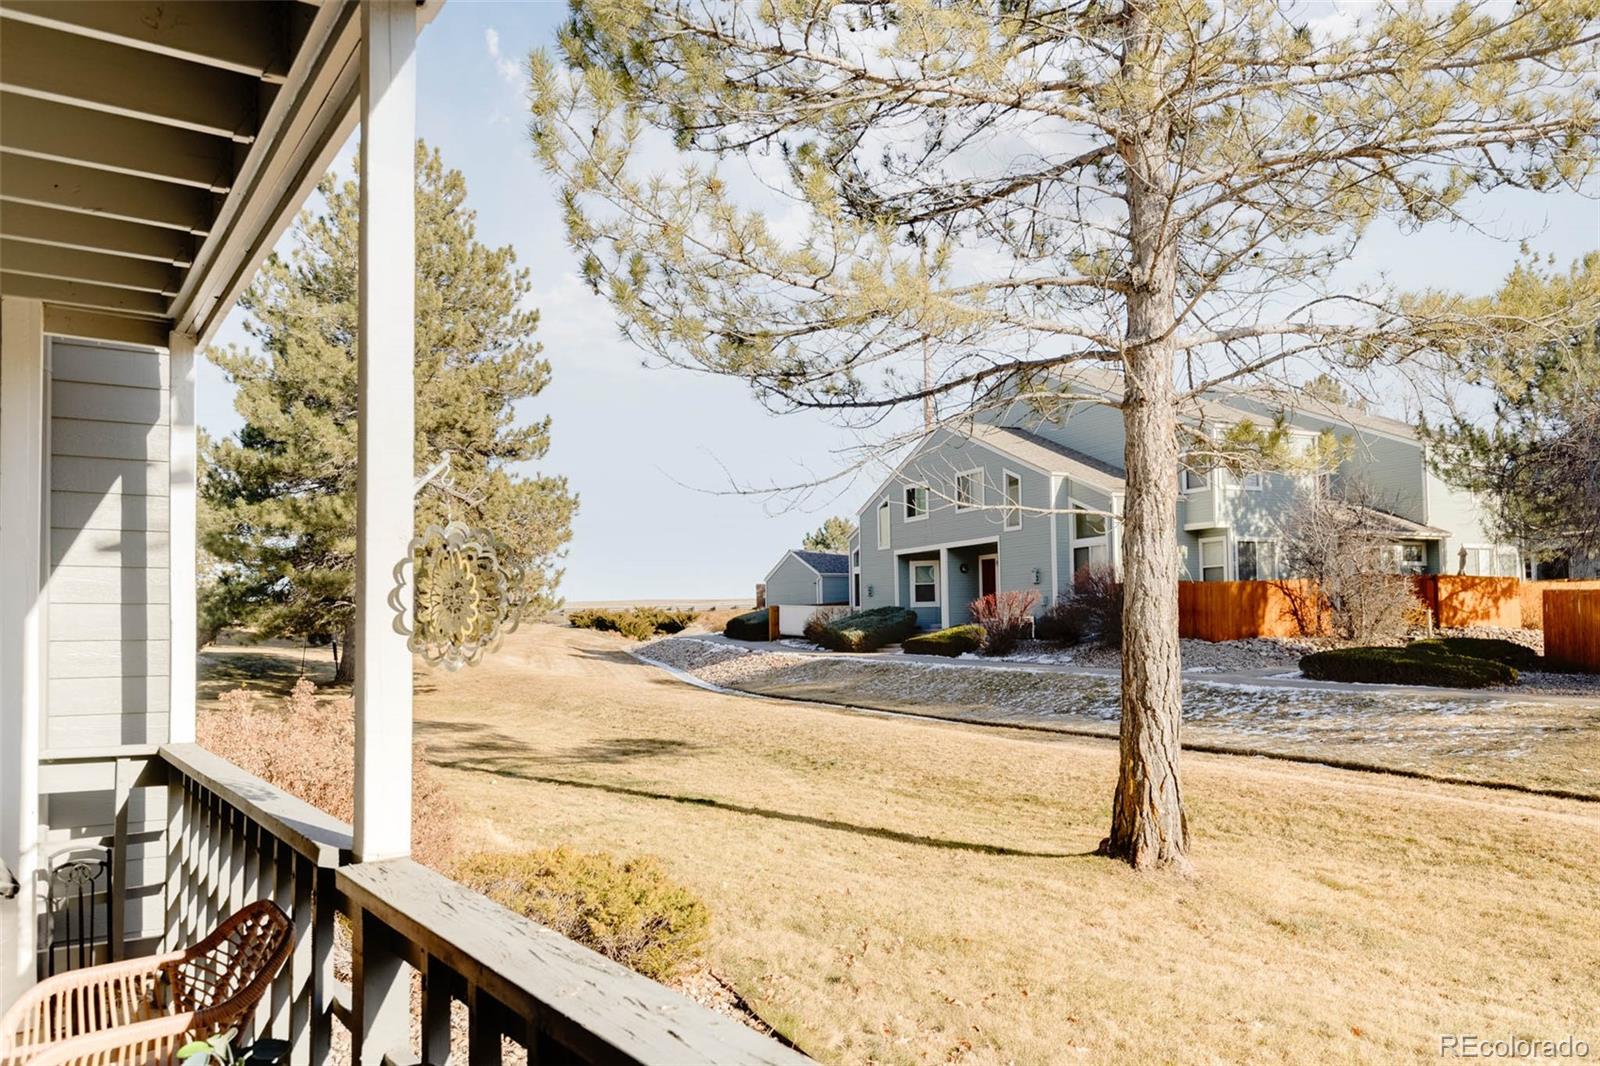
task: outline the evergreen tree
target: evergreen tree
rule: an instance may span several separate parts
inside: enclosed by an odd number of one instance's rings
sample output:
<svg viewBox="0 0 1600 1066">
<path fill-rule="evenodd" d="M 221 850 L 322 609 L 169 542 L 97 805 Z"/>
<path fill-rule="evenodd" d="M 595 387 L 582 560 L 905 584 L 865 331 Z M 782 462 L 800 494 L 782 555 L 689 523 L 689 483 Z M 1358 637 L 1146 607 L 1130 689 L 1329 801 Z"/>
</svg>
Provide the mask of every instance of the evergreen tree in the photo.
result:
<svg viewBox="0 0 1600 1066">
<path fill-rule="evenodd" d="M 1450 417 L 1425 428 L 1435 468 L 1448 480 L 1485 497 L 1500 537 L 1524 543 L 1539 555 L 1600 554 L 1600 252 L 1590 253 L 1564 273 L 1526 262 L 1513 271 L 1499 291 L 1468 308 L 1475 315 L 1497 326 L 1489 343 L 1469 344 L 1447 355 L 1441 374 L 1441 396 L 1450 401 L 1460 396 L 1462 381 L 1489 389 L 1493 408 L 1487 419 L 1453 405 Z"/>
<path fill-rule="evenodd" d="M 812 551 L 843 553 L 849 551 L 849 542 L 856 529 L 855 525 L 849 518 L 842 516 L 831 516 L 817 529 L 806 535 L 803 541 L 803 548 Z"/>
<path fill-rule="evenodd" d="M 250 345 L 213 349 L 207 353 L 237 387 L 235 405 L 245 423 L 236 438 L 213 441 L 206 450 L 201 491 L 201 548 L 217 561 L 206 584 L 201 616 L 253 627 L 260 634 L 335 641 L 335 655 L 351 644 L 354 598 L 357 376 L 358 184 L 328 176 L 319 187 L 322 206 L 299 216 L 292 253 L 270 257 L 240 302 L 249 315 Z M 522 304 L 531 286 L 511 247 L 489 248 L 478 241 L 463 175 L 444 166 L 437 151 L 418 143 L 417 156 L 416 249 L 416 461 L 422 470 L 451 454 L 451 482 L 461 495 L 426 490 L 417 500 L 417 527 L 454 518 L 491 529 L 525 564 L 530 611 L 553 607 L 576 500 L 563 477 L 523 476 L 507 468 L 545 456 L 550 441 L 550 418 L 517 424 L 515 404 L 539 394 L 550 381 L 550 367 L 533 338 L 540 315 Z M 339 659 L 342 679 L 355 676 L 348 654 Z"/>
</svg>

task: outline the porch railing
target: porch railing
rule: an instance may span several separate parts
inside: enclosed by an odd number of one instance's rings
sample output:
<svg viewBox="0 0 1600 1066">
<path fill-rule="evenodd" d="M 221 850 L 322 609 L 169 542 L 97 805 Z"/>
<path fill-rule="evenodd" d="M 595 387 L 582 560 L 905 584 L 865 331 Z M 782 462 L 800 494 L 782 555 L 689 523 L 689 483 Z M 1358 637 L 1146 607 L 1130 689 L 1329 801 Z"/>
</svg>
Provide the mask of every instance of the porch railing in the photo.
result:
<svg viewBox="0 0 1600 1066">
<path fill-rule="evenodd" d="M 272 898 L 292 916 L 297 930 L 296 953 L 255 1016 L 255 1034 L 290 1040 L 292 1063 L 329 1062 L 336 1023 L 349 1029 L 354 1062 L 445 1063 L 465 1037 L 467 1062 L 498 1063 L 504 1039 L 527 1049 L 529 1062 L 795 1064 L 804 1057 L 462 887 L 408 859 L 352 864 L 350 827 L 195 745 L 169 745 L 158 749 L 168 792 L 166 929 L 169 943 L 189 942 L 250 899 Z M 335 914 L 349 919 L 351 982 L 337 981 L 334 968 Z M 452 1030 L 452 1007 L 464 1004 L 463 1032 Z M 420 978 L 420 1009 L 413 1011 L 412 974 Z"/>
</svg>

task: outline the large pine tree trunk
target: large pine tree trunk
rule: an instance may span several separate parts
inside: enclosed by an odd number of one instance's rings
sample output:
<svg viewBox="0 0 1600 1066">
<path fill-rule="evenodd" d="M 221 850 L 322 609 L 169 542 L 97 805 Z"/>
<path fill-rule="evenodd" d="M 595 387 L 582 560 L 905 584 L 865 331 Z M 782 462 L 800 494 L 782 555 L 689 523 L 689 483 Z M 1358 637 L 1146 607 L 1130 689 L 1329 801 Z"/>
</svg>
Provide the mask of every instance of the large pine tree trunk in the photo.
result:
<svg viewBox="0 0 1600 1066">
<path fill-rule="evenodd" d="M 1181 682 L 1178 634 L 1176 514 L 1178 468 L 1177 419 L 1173 373 L 1177 249 L 1165 231 L 1171 199 L 1167 165 L 1168 123 L 1158 113 L 1122 149 L 1128 168 L 1130 267 L 1124 408 L 1126 489 L 1122 530 L 1124 588 L 1120 758 L 1111 829 L 1100 850 L 1140 868 L 1173 867 L 1188 870 L 1188 834 L 1179 777 Z M 1159 61 L 1158 45 L 1144 27 L 1142 4 L 1129 4 L 1129 44 L 1124 58 L 1134 78 L 1148 77 Z"/>
<path fill-rule="evenodd" d="M 353 620 L 344 627 L 337 641 L 337 659 L 334 679 L 336 683 L 353 684 L 356 674 L 354 630 Z"/>
</svg>

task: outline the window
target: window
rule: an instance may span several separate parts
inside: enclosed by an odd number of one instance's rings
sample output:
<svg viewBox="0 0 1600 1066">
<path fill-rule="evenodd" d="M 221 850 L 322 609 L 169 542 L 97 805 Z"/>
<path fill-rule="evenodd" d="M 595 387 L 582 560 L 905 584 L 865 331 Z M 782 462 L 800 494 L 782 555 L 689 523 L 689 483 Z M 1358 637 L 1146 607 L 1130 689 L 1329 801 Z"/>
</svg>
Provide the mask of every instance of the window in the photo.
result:
<svg viewBox="0 0 1600 1066">
<path fill-rule="evenodd" d="M 860 551 L 859 548 L 853 551 L 852 560 L 852 565 L 856 568 L 860 568 Z"/>
<path fill-rule="evenodd" d="M 1106 516 L 1099 514 L 1076 513 L 1074 517 L 1074 540 L 1088 540 L 1106 536 Z"/>
<path fill-rule="evenodd" d="M 1207 489 L 1209 482 L 1207 472 L 1193 470 L 1186 468 L 1182 472 L 1182 487 L 1184 491 L 1197 491 Z"/>
<path fill-rule="evenodd" d="M 1424 573 L 1426 569 L 1426 553 L 1425 546 L 1420 543 L 1401 543 L 1396 546 L 1396 560 L 1398 569 L 1403 573 L 1418 574 Z"/>
<path fill-rule="evenodd" d="M 1463 566 L 1462 572 L 1469 575 L 1489 576 L 1493 574 L 1493 549 L 1488 546 L 1466 546 L 1460 550 L 1460 555 Z"/>
<path fill-rule="evenodd" d="M 890 547 L 890 505 L 888 500 L 883 500 L 878 509 L 877 522 L 877 543 L 879 549 L 886 549 Z"/>
<path fill-rule="evenodd" d="M 1021 529 L 1023 519 L 1021 507 L 1022 497 L 1021 477 L 1008 471 L 1003 474 L 1005 510 L 1004 515 L 1004 529 L 1009 530 Z"/>
<path fill-rule="evenodd" d="M 906 486 L 905 493 L 905 520 L 909 522 L 926 519 L 928 511 L 928 490 L 926 485 Z"/>
<path fill-rule="evenodd" d="M 955 509 L 960 511 L 982 506 L 983 501 L 982 484 L 982 470 L 973 470 L 957 474 L 955 484 Z"/>
<path fill-rule="evenodd" d="M 911 568 L 912 604 L 922 606 L 935 605 L 939 604 L 938 589 L 938 564 L 934 562 L 914 562 Z"/>
<path fill-rule="evenodd" d="M 1225 541 L 1220 538 L 1200 541 L 1201 580 L 1206 581 L 1226 581 L 1225 550 Z"/>
<path fill-rule="evenodd" d="M 1239 541 L 1236 547 L 1236 577 L 1240 581 L 1270 580 L 1276 577 L 1276 543 L 1271 541 Z"/>
<path fill-rule="evenodd" d="M 1263 487 L 1264 481 L 1262 472 L 1252 472 L 1244 475 L 1241 482 L 1243 489 L 1251 491 L 1260 491 Z"/>
<path fill-rule="evenodd" d="M 1073 549 L 1073 570 L 1075 575 L 1086 567 L 1103 568 L 1108 562 L 1107 548 L 1103 543 L 1094 545 L 1078 546 Z"/>
</svg>

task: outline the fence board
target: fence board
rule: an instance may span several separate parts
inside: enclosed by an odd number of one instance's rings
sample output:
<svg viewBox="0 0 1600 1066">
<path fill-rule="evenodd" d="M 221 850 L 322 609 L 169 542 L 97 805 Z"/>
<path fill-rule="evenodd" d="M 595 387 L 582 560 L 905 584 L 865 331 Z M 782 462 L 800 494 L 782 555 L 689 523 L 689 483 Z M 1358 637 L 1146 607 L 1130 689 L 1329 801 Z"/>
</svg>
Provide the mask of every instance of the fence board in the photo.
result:
<svg viewBox="0 0 1600 1066">
<path fill-rule="evenodd" d="M 1442 628 L 1462 628 L 1481 625 L 1502 628 L 1521 628 L 1522 622 L 1521 580 L 1516 578 L 1463 575 L 1416 575 L 1413 579 L 1413 588 L 1418 598 L 1433 614 L 1435 623 Z"/>
<path fill-rule="evenodd" d="M 1600 674 L 1600 589 L 1564 590 L 1546 589 L 1543 594 L 1542 612 L 1545 638 L 1545 658 L 1553 667 Z"/>
<path fill-rule="evenodd" d="M 1179 625 L 1181 637 L 1217 641 L 1245 639 L 1256 637 L 1291 637 L 1321 630 L 1321 620 L 1315 617 L 1315 585 L 1305 580 L 1267 581 L 1179 582 Z"/>
<path fill-rule="evenodd" d="M 1546 590 L 1600 590 L 1600 580 L 1563 579 L 1551 580 L 1523 581 L 1521 586 L 1522 624 L 1523 628 L 1538 629 L 1543 628 L 1543 595 Z"/>
</svg>

